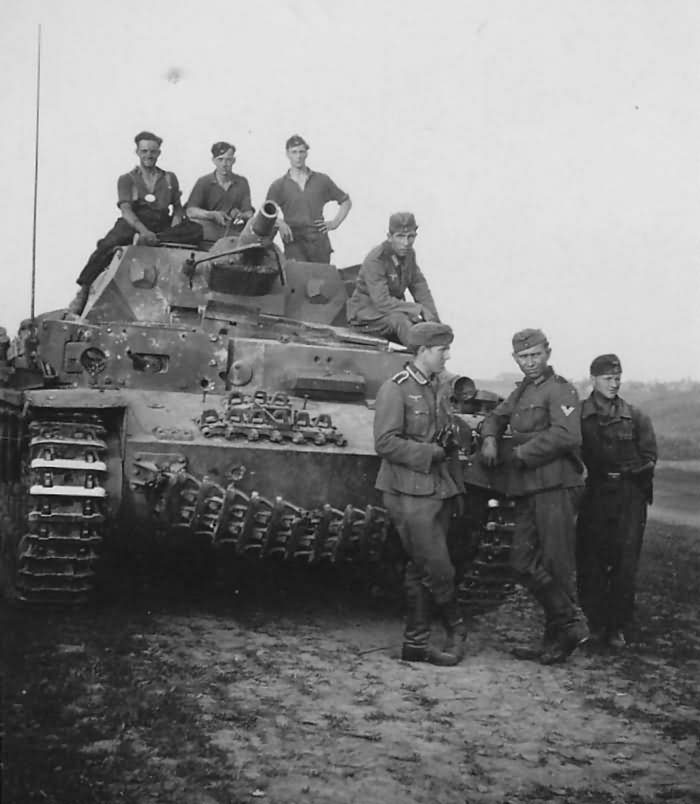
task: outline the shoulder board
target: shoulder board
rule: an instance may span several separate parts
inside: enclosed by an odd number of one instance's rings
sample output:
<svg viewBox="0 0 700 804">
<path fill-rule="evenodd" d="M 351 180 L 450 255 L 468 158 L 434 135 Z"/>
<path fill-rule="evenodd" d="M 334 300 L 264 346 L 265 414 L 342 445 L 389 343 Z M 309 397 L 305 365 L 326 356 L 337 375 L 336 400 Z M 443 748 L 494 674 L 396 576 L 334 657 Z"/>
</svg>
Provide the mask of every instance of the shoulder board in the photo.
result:
<svg viewBox="0 0 700 804">
<path fill-rule="evenodd" d="M 410 378 L 409 372 L 405 368 L 393 376 L 391 380 L 397 384 L 401 384 Z"/>
</svg>

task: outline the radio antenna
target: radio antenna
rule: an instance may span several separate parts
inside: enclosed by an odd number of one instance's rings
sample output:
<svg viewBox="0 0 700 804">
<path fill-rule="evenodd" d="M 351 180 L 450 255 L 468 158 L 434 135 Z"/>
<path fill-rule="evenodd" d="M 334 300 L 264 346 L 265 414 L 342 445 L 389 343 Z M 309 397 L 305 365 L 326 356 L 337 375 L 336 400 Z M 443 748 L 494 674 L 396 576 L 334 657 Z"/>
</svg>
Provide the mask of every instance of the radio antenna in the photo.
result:
<svg viewBox="0 0 700 804">
<path fill-rule="evenodd" d="M 39 23 L 37 33 L 37 62 L 36 85 L 36 112 L 35 145 L 34 184 L 33 213 L 32 238 L 32 263 L 31 286 L 31 320 L 34 321 L 35 315 L 36 267 L 37 212 L 38 186 L 39 148 L 40 99 L 41 59 L 41 25 Z"/>
</svg>

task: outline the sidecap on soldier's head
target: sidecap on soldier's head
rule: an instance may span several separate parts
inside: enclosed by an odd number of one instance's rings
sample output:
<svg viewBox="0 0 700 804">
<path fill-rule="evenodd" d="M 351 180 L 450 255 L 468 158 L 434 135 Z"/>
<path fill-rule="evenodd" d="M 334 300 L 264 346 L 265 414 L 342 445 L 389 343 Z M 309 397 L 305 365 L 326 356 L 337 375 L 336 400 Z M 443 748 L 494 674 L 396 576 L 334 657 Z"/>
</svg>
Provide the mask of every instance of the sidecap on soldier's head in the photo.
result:
<svg viewBox="0 0 700 804">
<path fill-rule="evenodd" d="M 417 352 L 421 346 L 430 347 L 450 345 L 454 339 L 454 334 L 450 326 L 436 322 L 420 322 L 413 325 L 409 331 L 408 336 L 408 346 L 413 352 Z"/>
<path fill-rule="evenodd" d="M 592 362 L 590 366 L 590 375 L 594 377 L 596 376 L 612 374 L 622 374 L 622 369 L 621 362 L 617 355 L 611 353 L 598 356 Z"/>
<path fill-rule="evenodd" d="M 289 137 L 285 145 L 286 151 L 293 147 L 304 146 L 308 151 L 309 147 L 307 142 L 300 135 L 296 134 Z"/>
<path fill-rule="evenodd" d="M 541 329 L 526 328 L 514 334 L 512 340 L 513 353 L 516 354 L 524 350 L 529 349 L 541 344 L 548 348 L 549 344 L 546 336 Z"/>
<path fill-rule="evenodd" d="M 391 215 L 389 221 L 389 234 L 394 234 L 402 232 L 416 232 L 418 227 L 414 214 L 409 212 L 396 212 Z"/>
<path fill-rule="evenodd" d="M 215 158 L 221 156 L 231 150 L 235 153 L 236 149 L 234 145 L 226 141 L 218 141 L 212 145 L 211 150 L 212 156 Z"/>
<path fill-rule="evenodd" d="M 137 146 L 137 148 L 141 140 L 154 141 L 158 144 L 159 148 L 163 141 L 162 138 L 149 131 L 144 131 L 139 132 L 134 138 L 134 141 Z"/>
</svg>

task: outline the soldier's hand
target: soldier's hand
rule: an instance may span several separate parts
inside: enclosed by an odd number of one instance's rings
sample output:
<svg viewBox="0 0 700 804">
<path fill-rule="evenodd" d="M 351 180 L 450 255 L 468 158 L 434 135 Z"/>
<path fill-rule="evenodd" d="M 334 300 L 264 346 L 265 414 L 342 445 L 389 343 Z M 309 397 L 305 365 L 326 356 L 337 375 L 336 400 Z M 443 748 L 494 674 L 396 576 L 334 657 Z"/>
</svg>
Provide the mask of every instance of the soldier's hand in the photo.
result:
<svg viewBox="0 0 700 804">
<path fill-rule="evenodd" d="M 217 224 L 221 226 L 225 226 L 229 223 L 231 219 L 224 212 L 217 210 L 212 210 L 210 213 L 210 218 Z"/>
<path fill-rule="evenodd" d="M 145 232 L 140 233 L 139 238 L 139 244 L 154 246 L 158 244 L 158 239 L 156 234 L 150 230 L 146 230 Z"/>
<path fill-rule="evenodd" d="M 446 458 L 446 453 L 444 449 L 439 445 L 434 443 L 431 445 L 433 448 L 433 453 L 432 457 L 431 462 L 436 464 L 443 462 Z"/>
<path fill-rule="evenodd" d="M 318 219 L 314 221 L 314 223 L 317 230 L 322 233 L 327 233 L 331 228 L 330 223 L 325 221 L 324 219 Z"/>
<path fill-rule="evenodd" d="M 425 306 L 421 306 L 421 312 L 423 320 L 430 322 L 431 321 L 438 321 L 437 317 Z"/>
<path fill-rule="evenodd" d="M 293 241 L 293 235 L 292 231 L 290 227 L 286 222 L 282 220 L 278 222 L 278 230 L 284 242 L 289 242 Z"/>
<path fill-rule="evenodd" d="M 240 209 L 236 208 L 232 208 L 227 214 L 227 222 L 235 222 L 241 215 Z"/>
<path fill-rule="evenodd" d="M 481 460 L 487 467 L 492 468 L 496 466 L 498 461 L 498 446 L 496 438 L 493 436 L 486 436 L 483 441 L 481 449 Z"/>
</svg>

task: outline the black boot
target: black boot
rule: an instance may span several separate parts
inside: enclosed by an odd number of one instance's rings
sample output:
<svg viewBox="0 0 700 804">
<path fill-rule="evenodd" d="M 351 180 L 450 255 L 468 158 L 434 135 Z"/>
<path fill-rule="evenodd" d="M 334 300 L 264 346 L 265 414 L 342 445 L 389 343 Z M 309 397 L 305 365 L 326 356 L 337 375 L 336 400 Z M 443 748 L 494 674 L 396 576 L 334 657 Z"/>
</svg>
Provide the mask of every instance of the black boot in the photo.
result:
<svg viewBox="0 0 700 804">
<path fill-rule="evenodd" d="M 458 661 L 463 660 L 466 650 L 467 628 L 458 605 L 456 598 L 440 607 L 440 618 L 445 631 L 446 637 L 443 647 L 443 652 L 457 656 Z"/>
<path fill-rule="evenodd" d="M 407 603 L 406 624 L 401 659 L 405 661 L 418 662 L 425 662 L 441 666 L 452 666 L 458 663 L 460 658 L 455 654 L 439 650 L 428 645 L 430 633 L 431 607 L 430 593 L 421 583 L 406 589 Z"/>
<path fill-rule="evenodd" d="M 551 581 L 544 586 L 541 590 L 546 611 L 549 615 L 549 621 L 557 627 L 556 640 L 543 651 L 539 659 L 541 663 L 547 665 L 565 662 L 574 651 L 589 640 L 590 632 L 585 618 L 580 610 L 555 582 Z"/>
</svg>

